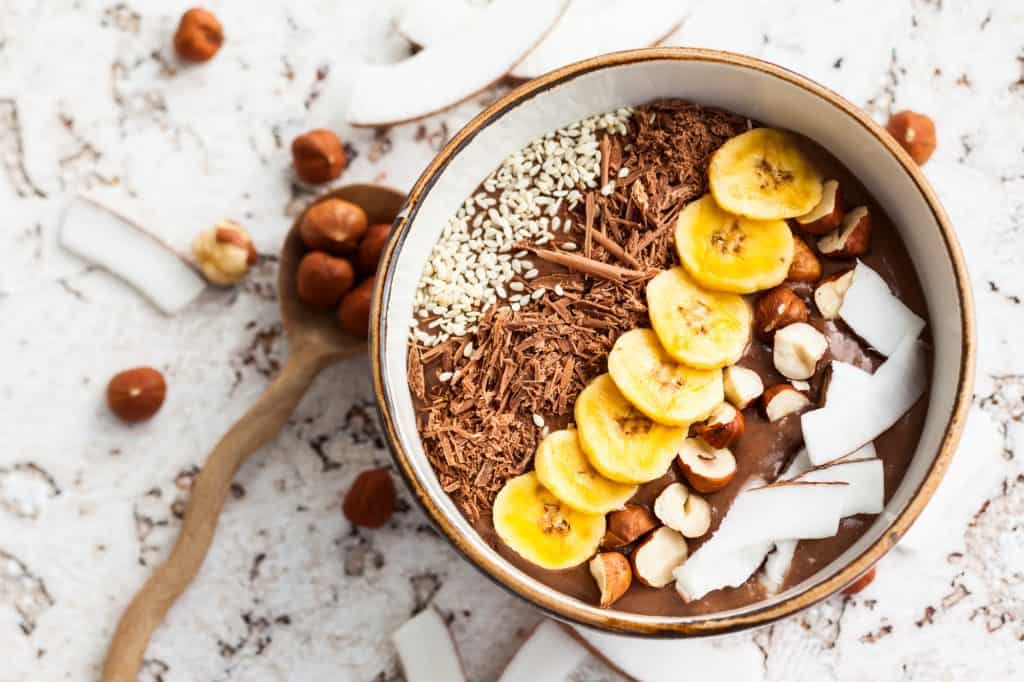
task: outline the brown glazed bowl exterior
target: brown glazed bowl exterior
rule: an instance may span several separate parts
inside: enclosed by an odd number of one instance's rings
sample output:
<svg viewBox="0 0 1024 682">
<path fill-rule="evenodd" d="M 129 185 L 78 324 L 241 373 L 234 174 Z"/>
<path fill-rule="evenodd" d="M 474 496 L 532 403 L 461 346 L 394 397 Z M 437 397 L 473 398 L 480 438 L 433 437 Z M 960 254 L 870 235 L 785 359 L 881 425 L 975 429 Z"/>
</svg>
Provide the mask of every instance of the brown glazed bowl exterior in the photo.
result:
<svg viewBox="0 0 1024 682">
<path fill-rule="evenodd" d="M 688 48 L 653 48 L 605 55 L 570 65 L 520 86 L 484 110 L 452 138 L 419 178 L 394 226 L 380 263 L 371 316 L 371 357 L 375 392 L 395 463 L 428 516 L 461 554 L 496 583 L 561 620 L 611 631 L 652 637 L 685 637 L 722 634 L 764 625 L 798 612 L 840 591 L 869 569 L 897 543 L 932 497 L 954 454 L 971 403 L 975 355 L 974 306 L 965 263 L 949 219 L 919 168 L 886 132 L 857 107 L 821 85 L 777 65 L 734 53 Z M 445 171 L 483 133 L 492 149 L 495 138 L 488 129 L 525 104 L 574 81 L 594 82 L 597 95 L 616 82 L 615 72 L 649 75 L 647 87 L 660 90 L 660 97 L 687 96 L 687 86 L 712 92 L 702 103 L 730 108 L 772 124 L 772 109 L 785 111 L 785 98 L 798 94 L 821 109 L 820 116 L 842 122 L 852 134 L 869 142 L 879 167 L 898 175 L 914 197 L 891 199 L 896 204 L 912 204 L 928 215 L 928 227 L 899 227 L 919 273 L 931 258 L 943 258 L 939 276 L 934 271 L 922 280 L 933 323 L 933 336 L 951 335 L 957 339 L 942 359 L 936 352 L 929 416 L 915 458 L 918 484 L 901 487 L 902 499 L 894 510 L 899 492 L 887 506 L 887 525 L 877 531 L 869 530 L 870 541 L 854 545 L 855 553 L 836 566 L 773 598 L 740 609 L 697 617 L 654 617 L 598 608 L 557 592 L 515 569 L 482 541 L 441 492 L 421 453 L 412 453 L 419 434 L 404 405 L 403 416 L 397 415 L 400 392 L 409 390 L 401 377 L 400 340 L 387 334 L 406 336 L 409 316 L 399 320 L 392 310 L 407 306 L 418 277 L 414 267 L 395 267 L 414 232 L 432 230 L 426 219 L 410 230 L 426 200 L 445 182 Z M 727 103 L 716 101 L 716 83 L 695 85 L 685 79 L 695 69 L 742 76 L 752 86 L 723 96 Z M 491 150 L 490 166 L 476 175 L 472 186 L 457 182 L 464 198 L 502 159 L 531 138 L 517 136 L 515 146 L 500 153 Z M 412 247 L 421 266 L 430 253 L 426 241 Z M 636 92 L 638 77 L 618 85 L 624 92 Z M 877 197 L 899 226 L 900 221 L 882 197 Z M 874 194 L 864 174 L 852 169 Z M 618 106 L 640 104 L 644 101 L 622 101 Z M 941 393 L 941 408 L 933 406 Z M 550 131 L 569 121 L 549 126 Z"/>
</svg>

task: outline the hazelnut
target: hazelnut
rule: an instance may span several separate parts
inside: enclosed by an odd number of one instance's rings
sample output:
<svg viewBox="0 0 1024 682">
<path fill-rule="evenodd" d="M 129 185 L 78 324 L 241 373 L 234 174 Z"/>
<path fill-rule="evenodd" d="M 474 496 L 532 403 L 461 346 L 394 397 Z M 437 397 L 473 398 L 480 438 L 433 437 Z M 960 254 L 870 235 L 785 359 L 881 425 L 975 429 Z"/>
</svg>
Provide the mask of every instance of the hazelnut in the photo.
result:
<svg viewBox="0 0 1024 682">
<path fill-rule="evenodd" d="M 853 268 L 843 271 L 837 272 L 825 278 L 816 288 L 813 295 L 816 306 L 824 319 L 833 320 L 839 317 L 839 313 L 846 293 L 852 284 L 854 273 Z"/>
<path fill-rule="evenodd" d="M 843 216 L 841 193 L 838 181 L 834 179 L 829 179 L 824 182 L 823 186 L 822 199 L 811 211 L 804 215 L 797 217 L 796 221 L 802 230 L 811 234 L 827 234 L 839 226 Z"/>
<path fill-rule="evenodd" d="M 764 387 L 760 376 L 753 370 L 733 364 L 723 370 L 723 385 L 726 399 L 737 408 L 741 410 L 747 407 L 763 393 Z"/>
<path fill-rule="evenodd" d="M 818 247 L 822 254 L 829 258 L 839 258 L 844 259 L 860 256 L 867 252 L 870 246 L 872 231 L 872 222 L 869 210 L 865 206 L 860 206 L 847 213 L 838 229 L 818 239 Z"/>
<path fill-rule="evenodd" d="M 174 47 L 179 57 L 187 61 L 196 62 L 204 62 L 209 60 L 217 53 L 224 41 L 224 36 L 222 26 L 216 17 L 208 11 L 200 8 L 193 8 L 183 13 L 174 37 Z"/>
<path fill-rule="evenodd" d="M 813 283 L 820 279 L 822 272 L 822 266 L 819 259 L 802 238 L 794 236 L 794 254 L 787 277 L 790 281 Z"/>
<path fill-rule="evenodd" d="M 716 449 L 729 448 L 742 434 L 745 427 L 745 421 L 742 413 L 732 405 L 728 403 L 721 403 L 712 413 L 708 419 L 692 426 L 690 430 L 690 435 L 701 439 L 709 446 Z"/>
<path fill-rule="evenodd" d="M 807 396 L 789 384 L 781 384 L 768 388 L 762 396 L 762 404 L 766 418 L 771 422 L 776 422 L 791 414 L 799 412 L 810 406 L 811 402 Z"/>
<path fill-rule="evenodd" d="M 873 582 L 876 576 L 876 567 L 873 566 L 848 586 L 842 590 L 841 594 L 845 596 L 851 596 L 860 592 Z"/>
<path fill-rule="evenodd" d="M 343 297 L 338 310 L 338 316 L 341 327 L 347 332 L 359 338 L 367 338 L 369 334 L 369 318 L 374 282 L 373 277 L 365 280 Z"/>
<path fill-rule="evenodd" d="M 157 370 L 150 367 L 137 367 L 120 372 L 111 379 L 107 388 L 107 402 L 112 412 L 123 421 L 131 423 L 147 420 L 153 416 L 163 404 L 166 393 L 166 385 L 163 375 Z"/>
<path fill-rule="evenodd" d="M 650 534 L 636 547 L 631 556 L 632 569 L 633 576 L 644 585 L 656 588 L 664 587 L 674 580 L 673 571 L 684 563 L 688 555 L 688 546 L 684 537 L 675 530 L 662 526 Z"/>
<path fill-rule="evenodd" d="M 223 221 L 215 226 L 198 234 L 192 244 L 193 255 L 202 272 L 210 282 L 224 286 L 233 285 L 245 278 L 251 267 L 259 260 L 249 233 L 238 224 L 231 221 Z"/>
<path fill-rule="evenodd" d="M 737 464 L 733 453 L 727 448 L 712 448 L 701 439 L 687 438 L 683 443 L 677 455 L 677 461 L 689 485 L 700 493 L 712 493 L 723 489 L 731 482 L 737 471 Z"/>
<path fill-rule="evenodd" d="M 652 512 L 645 507 L 631 503 L 625 505 L 623 509 L 612 512 L 607 516 L 607 529 L 601 546 L 608 549 L 618 549 L 628 545 L 655 528 L 659 526 L 659 522 Z"/>
<path fill-rule="evenodd" d="M 773 349 L 773 363 L 777 371 L 790 380 L 805 380 L 811 378 L 816 371 L 817 365 L 828 349 L 828 340 L 821 332 L 811 325 L 804 322 L 796 322 L 781 329 L 775 334 Z"/>
<path fill-rule="evenodd" d="M 393 515 L 396 499 L 396 491 L 392 478 L 386 468 L 362 471 L 358 476 L 345 496 L 343 504 L 343 514 L 353 525 L 371 528 L 378 528 L 384 525 Z"/>
<path fill-rule="evenodd" d="M 628 590 L 632 581 L 632 572 L 629 560 L 623 554 L 616 552 L 603 552 L 595 555 L 589 564 L 589 568 L 600 592 L 600 608 L 608 608 Z"/>
<path fill-rule="evenodd" d="M 300 224 L 300 236 L 307 247 L 313 250 L 322 250 L 341 255 L 347 255 L 353 253 L 367 229 L 367 217 L 365 211 L 359 206 L 343 199 L 328 199 L 317 203 L 307 210 Z"/>
<path fill-rule="evenodd" d="M 804 301 L 787 286 L 781 285 L 761 295 L 755 306 L 755 329 L 764 341 L 771 341 L 776 331 L 791 324 L 798 322 L 805 322 L 808 318 L 808 310 Z"/>
<path fill-rule="evenodd" d="M 912 111 L 904 110 L 891 115 L 886 127 L 888 131 L 895 139 L 908 153 L 915 162 L 920 165 L 928 161 L 937 146 L 934 122 L 927 116 Z"/>
<path fill-rule="evenodd" d="M 311 183 L 325 183 L 338 177 L 346 166 L 346 155 L 340 140 L 334 132 L 324 129 L 317 129 L 296 137 L 292 143 L 293 164 L 297 174 L 303 181 Z"/>
<path fill-rule="evenodd" d="M 382 251 L 387 240 L 391 224 L 377 224 L 369 227 L 359 246 L 358 253 L 358 264 L 360 272 L 364 274 L 375 274 Z"/>
<path fill-rule="evenodd" d="M 313 251 L 305 255 L 300 263 L 297 274 L 297 291 L 299 299 L 308 305 L 325 308 L 330 308 L 338 304 L 341 299 L 353 286 L 355 276 L 352 266 L 346 259 L 332 256 L 321 251 Z"/>
</svg>

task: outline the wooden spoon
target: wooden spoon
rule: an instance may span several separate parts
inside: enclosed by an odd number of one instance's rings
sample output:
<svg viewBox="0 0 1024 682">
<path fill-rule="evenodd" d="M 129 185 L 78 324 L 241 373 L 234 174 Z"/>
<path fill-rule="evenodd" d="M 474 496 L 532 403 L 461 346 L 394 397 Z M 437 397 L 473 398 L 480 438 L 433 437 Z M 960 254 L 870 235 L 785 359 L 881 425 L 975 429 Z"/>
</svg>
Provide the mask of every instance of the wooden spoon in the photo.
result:
<svg viewBox="0 0 1024 682">
<path fill-rule="evenodd" d="M 279 261 L 278 289 L 282 318 L 289 344 L 288 360 L 278 375 L 255 404 L 221 439 L 194 480 L 180 533 L 169 557 L 153 574 L 128 605 L 118 624 L 104 663 L 102 682 L 135 682 L 151 635 L 169 609 L 198 573 L 212 542 L 220 514 L 237 470 L 248 457 L 278 434 L 319 372 L 327 366 L 348 357 L 365 352 L 366 342 L 341 332 L 335 313 L 311 309 L 300 302 L 296 290 L 296 275 L 299 263 L 306 250 L 299 237 L 298 226 L 303 216 L 298 217 L 285 239 Z M 405 198 L 396 190 L 370 185 L 349 185 L 325 194 L 320 200 L 331 198 L 345 199 L 363 207 L 371 224 L 393 222 Z"/>
</svg>

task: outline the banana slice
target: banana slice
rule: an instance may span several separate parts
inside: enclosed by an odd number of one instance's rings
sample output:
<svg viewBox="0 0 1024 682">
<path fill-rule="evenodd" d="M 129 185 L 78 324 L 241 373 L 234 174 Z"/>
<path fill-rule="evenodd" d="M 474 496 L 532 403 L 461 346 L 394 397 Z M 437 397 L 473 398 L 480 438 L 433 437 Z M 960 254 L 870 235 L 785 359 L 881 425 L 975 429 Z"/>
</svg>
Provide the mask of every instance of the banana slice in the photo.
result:
<svg viewBox="0 0 1024 682">
<path fill-rule="evenodd" d="M 692 368 L 677 362 L 664 350 L 655 332 L 649 329 L 633 329 L 618 338 L 608 357 L 609 374 L 622 394 L 639 410 L 652 420 L 661 424 L 684 427 L 708 417 L 713 409 L 725 399 L 721 369 L 704 370 Z"/>
<path fill-rule="evenodd" d="M 648 283 L 646 293 L 651 324 L 664 350 L 674 359 L 691 367 L 703 369 L 715 369 L 735 363 L 742 355 L 748 343 L 752 324 L 752 314 L 749 304 L 741 297 L 735 294 L 714 292 L 703 289 L 694 282 L 681 267 L 675 267 L 660 274 Z"/>
<path fill-rule="evenodd" d="M 786 279 L 793 258 L 794 242 L 789 226 L 782 220 L 760 221 L 737 216 L 723 211 L 710 194 L 688 204 L 678 217 L 675 230 L 676 245 L 680 261 L 690 275 L 702 286 L 712 290 L 737 293 L 750 293 L 776 286 Z"/>
<path fill-rule="evenodd" d="M 592 465 L 606 478 L 623 483 L 639 484 L 655 479 L 665 474 L 671 464 L 674 455 L 686 439 L 687 429 L 656 424 L 635 408 L 618 389 L 610 376 L 605 374 L 594 379 L 578 396 L 574 409 L 580 446 Z"/>
<path fill-rule="evenodd" d="M 797 217 L 809 212 L 821 201 L 823 190 L 823 179 L 808 159 L 802 154 L 794 137 L 788 133 L 768 128 L 757 128 L 730 139 L 712 155 L 708 170 L 710 189 L 719 205 L 730 213 L 760 220 L 771 220 Z"/>
<path fill-rule="evenodd" d="M 541 442 L 536 452 L 534 465 L 539 482 L 565 504 L 578 511 L 591 514 L 603 514 L 623 508 L 625 504 L 636 492 L 636 486 L 620 483 L 607 479 L 594 469 L 581 449 L 575 430 L 560 430 L 550 434 Z"/>
<path fill-rule="evenodd" d="M 606 528 L 605 517 L 575 511 L 560 501 L 540 483 L 535 472 L 529 472 L 507 481 L 495 499 L 492 513 L 495 530 L 504 543 L 525 559 L 545 569 L 563 569 L 579 565 L 596 553 Z"/>
</svg>

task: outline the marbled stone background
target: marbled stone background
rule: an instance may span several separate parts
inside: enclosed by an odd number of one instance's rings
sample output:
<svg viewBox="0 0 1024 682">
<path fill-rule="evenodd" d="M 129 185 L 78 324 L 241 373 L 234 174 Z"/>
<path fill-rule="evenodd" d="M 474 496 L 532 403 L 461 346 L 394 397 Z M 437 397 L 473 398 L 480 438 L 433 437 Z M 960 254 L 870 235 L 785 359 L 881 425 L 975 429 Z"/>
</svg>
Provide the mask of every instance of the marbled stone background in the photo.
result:
<svg viewBox="0 0 1024 682">
<path fill-rule="evenodd" d="M 339 182 L 378 181 L 406 189 L 446 138 L 502 90 L 498 87 L 443 115 L 387 130 L 351 130 L 345 125 L 346 81 L 356 63 L 398 59 L 410 49 L 390 23 L 402 8 L 400 1 L 208 2 L 226 28 L 227 42 L 213 62 L 197 67 L 179 64 L 169 45 L 178 17 L 189 4 L 178 1 L 0 0 L 0 614 L 0 680 L 94 680 L 120 609 L 170 547 L 194 470 L 222 433 L 260 394 L 286 354 L 275 301 L 273 255 L 292 217 L 313 194 L 290 174 L 288 145 L 293 136 L 315 126 L 335 128 L 348 141 L 354 160 Z M 1024 472 L 1018 452 L 1024 403 L 1024 6 L 1017 0 L 838 0 L 831 2 L 688 1 L 688 19 L 672 43 L 737 50 L 771 60 L 816 78 L 883 120 L 892 108 L 914 108 L 935 117 L 939 148 L 926 170 L 957 225 L 976 286 L 981 354 L 971 435 L 911 551 L 901 547 L 881 563 L 876 583 L 855 598 L 836 598 L 802 615 L 741 639 L 762 652 L 766 680 L 1011 680 L 1024 670 Z M 377 426 L 366 363 L 357 359 L 325 371 L 279 439 L 242 468 L 208 560 L 197 581 L 157 633 L 148 653 L 144 680 L 402 680 L 388 636 L 415 611 L 431 602 L 448 615 L 473 680 L 493 680 L 539 615 L 488 582 L 433 532 L 403 489 L 401 510 L 389 526 L 376 532 L 355 531 L 340 514 L 340 494 L 359 470 L 390 461 Z M 250 228 L 265 259 L 252 278 L 236 291 L 211 290 L 176 318 L 164 317 L 126 286 L 65 253 L 57 244 L 58 221 L 69 197 L 83 191 L 133 205 L 154 231 L 183 248 L 195 232 L 222 218 L 235 218 Z M 110 374 L 139 363 L 164 370 L 171 388 L 161 414 L 149 423 L 128 428 L 111 418 L 101 398 Z M 617 679 L 593 660 L 574 675 L 580 681 Z"/>
</svg>

